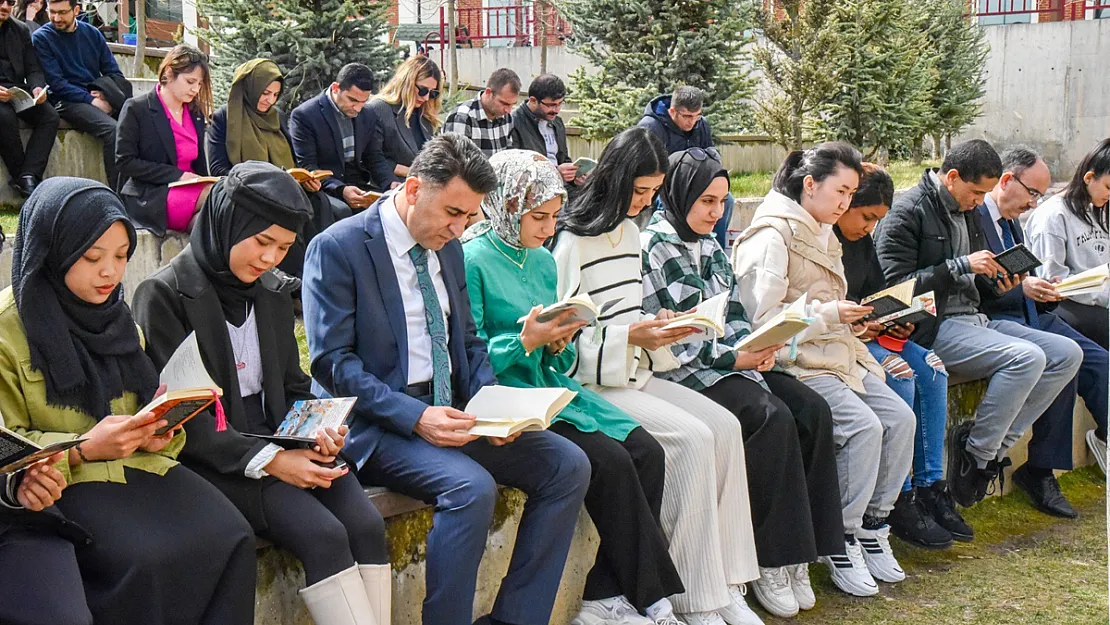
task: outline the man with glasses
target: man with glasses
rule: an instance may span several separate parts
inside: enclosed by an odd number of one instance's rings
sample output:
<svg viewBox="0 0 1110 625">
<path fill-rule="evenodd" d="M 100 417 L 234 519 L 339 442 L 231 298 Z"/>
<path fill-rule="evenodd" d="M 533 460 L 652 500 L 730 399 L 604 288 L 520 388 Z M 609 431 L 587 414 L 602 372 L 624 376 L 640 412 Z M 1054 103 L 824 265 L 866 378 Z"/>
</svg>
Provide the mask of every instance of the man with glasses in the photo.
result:
<svg viewBox="0 0 1110 625">
<path fill-rule="evenodd" d="M 1013 479 L 1031 498 L 1035 507 L 1051 515 L 1073 519 L 1077 514 L 1061 492 L 1052 470 L 1072 470 L 1072 418 L 1077 392 L 1101 427 L 1106 428 L 1108 396 L 1108 352 L 1074 329 L 1051 311 L 1062 299 L 1051 282 L 1030 275 L 1022 280 L 1020 289 L 1016 288 L 993 300 L 984 299 L 982 309 L 992 320 L 1008 320 L 1025 326 L 1072 340 L 1082 349 L 1083 357 L 1078 374 L 1068 383 L 1034 424 L 1027 462 L 1014 473 Z M 977 216 L 986 236 L 987 249 L 996 254 L 1025 241 L 1019 218 L 1022 214 L 1035 208 L 1051 184 L 1051 175 L 1048 166 L 1034 151 L 1018 147 L 1003 157 L 1003 174 L 977 210 Z"/>
<path fill-rule="evenodd" d="M 462 103 L 448 116 L 439 134 L 453 133 L 463 135 L 475 143 L 487 158 L 498 152 L 509 148 L 513 125 L 512 111 L 518 100 L 521 89 L 520 77 L 512 69 L 500 68 L 492 73 L 483 92 L 470 100 Z"/>
<path fill-rule="evenodd" d="M 21 20 L 13 16 L 14 0 L 0 0 L 0 157 L 7 168 L 10 186 L 23 197 L 29 196 L 41 180 L 55 139 L 59 121 L 56 112 L 46 102 L 17 110 L 12 89 L 18 88 L 37 99 L 46 88 L 46 80 L 33 47 L 30 30 Z M 19 130 L 20 119 L 33 128 L 25 151 Z"/>
<path fill-rule="evenodd" d="M 566 94 L 566 87 L 558 76 L 549 73 L 538 76 L 528 88 L 528 98 L 524 105 L 517 108 L 512 114 L 512 123 L 511 143 L 514 148 L 529 150 L 544 155 L 556 165 L 565 183 L 568 193 L 573 195 L 586 179 L 578 176 L 578 167 L 572 163 L 568 152 L 565 124 L 559 116 Z"/>
<path fill-rule="evenodd" d="M 60 117 L 76 130 L 90 134 L 102 141 L 105 172 L 109 186 L 115 189 L 118 183 L 115 162 L 115 145 L 117 118 L 125 100 L 131 96 L 131 86 L 123 76 L 101 32 L 90 24 L 78 20 L 81 4 L 76 0 L 48 0 L 47 9 L 51 23 L 36 30 L 32 36 L 34 47 L 42 64 L 50 90 L 50 97 Z"/>
</svg>

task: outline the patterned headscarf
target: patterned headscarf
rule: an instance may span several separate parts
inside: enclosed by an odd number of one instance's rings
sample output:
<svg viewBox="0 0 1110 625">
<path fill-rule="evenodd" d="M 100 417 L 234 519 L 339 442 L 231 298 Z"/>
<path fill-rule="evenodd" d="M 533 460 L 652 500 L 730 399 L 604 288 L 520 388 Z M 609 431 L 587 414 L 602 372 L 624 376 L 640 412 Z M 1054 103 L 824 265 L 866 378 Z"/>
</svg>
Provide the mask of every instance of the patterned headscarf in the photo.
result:
<svg viewBox="0 0 1110 625">
<path fill-rule="evenodd" d="M 462 238 L 464 242 L 482 235 L 492 229 L 504 242 L 515 248 L 521 248 L 520 233 L 522 216 L 556 197 L 561 197 L 565 200 L 567 195 L 562 177 L 554 165 L 544 156 L 528 150 L 511 149 L 499 152 L 489 159 L 497 175 L 498 187 L 483 199 L 482 210 L 488 219 L 474 225 L 465 232 Z"/>
</svg>

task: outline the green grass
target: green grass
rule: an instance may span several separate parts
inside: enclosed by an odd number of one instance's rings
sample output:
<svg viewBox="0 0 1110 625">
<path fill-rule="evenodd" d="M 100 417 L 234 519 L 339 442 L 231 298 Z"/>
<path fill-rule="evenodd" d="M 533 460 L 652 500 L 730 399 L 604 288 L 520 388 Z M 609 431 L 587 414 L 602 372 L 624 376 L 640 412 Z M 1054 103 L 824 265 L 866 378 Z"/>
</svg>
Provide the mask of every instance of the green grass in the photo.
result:
<svg viewBox="0 0 1110 625">
<path fill-rule="evenodd" d="M 14 236 L 18 223 L 18 209 L 9 207 L 5 205 L 0 210 L 0 227 L 7 236 Z"/>
<path fill-rule="evenodd" d="M 310 371 L 310 361 L 303 320 L 298 318 L 295 322 L 295 334 L 297 341 L 299 352 L 301 369 L 307 373 Z"/>
<path fill-rule="evenodd" d="M 747 172 L 745 173 L 736 173 L 731 176 L 730 190 L 735 197 L 762 197 L 770 190 L 773 172 Z M 939 167 L 939 161 L 925 161 L 920 164 L 915 164 L 909 161 L 896 161 L 890 163 L 886 169 L 892 178 L 896 189 L 904 189 L 916 185 L 921 177 L 923 170 L 928 167 Z"/>
</svg>

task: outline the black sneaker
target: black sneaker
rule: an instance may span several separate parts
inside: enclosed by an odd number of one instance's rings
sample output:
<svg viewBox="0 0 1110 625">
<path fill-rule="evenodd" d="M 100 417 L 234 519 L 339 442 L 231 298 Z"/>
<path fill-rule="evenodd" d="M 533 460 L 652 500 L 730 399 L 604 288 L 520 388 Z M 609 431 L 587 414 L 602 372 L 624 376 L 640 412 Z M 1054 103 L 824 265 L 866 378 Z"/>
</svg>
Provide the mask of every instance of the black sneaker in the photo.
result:
<svg viewBox="0 0 1110 625">
<path fill-rule="evenodd" d="M 956 503 L 964 507 L 969 507 L 981 500 L 983 496 L 980 492 L 985 490 L 985 484 L 981 483 L 982 479 L 981 472 L 977 465 L 977 459 L 967 451 L 967 443 L 974 421 L 965 421 L 955 426 L 949 430 L 947 444 L 948 453 L 947 474 L 949 485 L 949 490 Z"/>
<path fill-rule="evenodd" d="M 886 521 L 889 525 L 893 534 L 903 541 L 925 549 L 944 549 L 953 545 L 953 536 L 943 527 L 936 522 L 917 495 L 917 487 L 901 493 Z"/>
<path fill-rule="evenodd" d="M 941 480 L 927 487 L 919 487 L 917 491 L 917 497 L 925 509 L 939 525 L 948 531 L 954 540 L 962 542 L 971 542 L 974 537 L 974 530 L 963 518 L 956 509 L 956 505 L 948 489 L 948 485 L 946 481 Z"/>
<path fill-rule="evenodd" d="M 1071 519 L 1076 519 L 1079 515 L 1063 494 L 1055 477 L 1052 473 L 1042 477 L 1032 475 L 1026 463 L 1013 473 L 1013 481 L 1030 497 L 1035 508 L 1049 515 Z"/>
</svg>

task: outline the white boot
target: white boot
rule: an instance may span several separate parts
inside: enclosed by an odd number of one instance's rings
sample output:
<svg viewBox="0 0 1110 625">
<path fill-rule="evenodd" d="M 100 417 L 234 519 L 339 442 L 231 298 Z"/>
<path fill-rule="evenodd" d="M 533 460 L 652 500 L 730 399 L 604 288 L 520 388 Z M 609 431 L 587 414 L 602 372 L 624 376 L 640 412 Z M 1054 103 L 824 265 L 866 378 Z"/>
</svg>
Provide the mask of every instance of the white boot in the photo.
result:
<svg viewBox="0 0 1110 625">
<path fill-rule="evenodd" d="M 391 625 L 391 600 L 392 582 L 391 567 L 387 564 L 379 565 L 358 565 L 359 571 L 365 591 L 373 610 L 377 625 Z"/>
<path fill-rule="evenodd" d="M 371 604 L 369 600 L 357 565 L 349 568 L 299 591 L 299 593 L 316 625 L 377 625 Z"/>
</svg>

